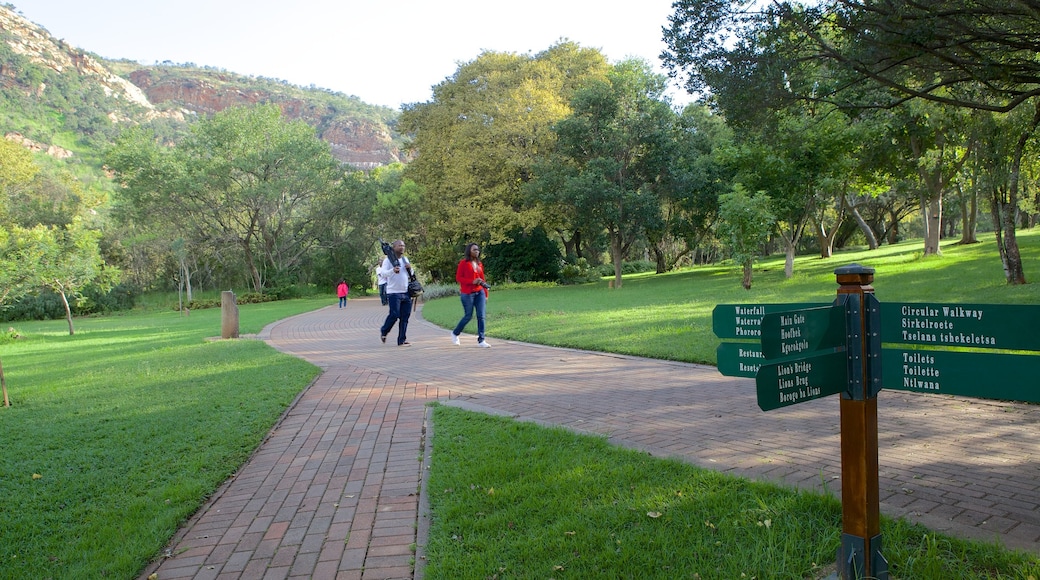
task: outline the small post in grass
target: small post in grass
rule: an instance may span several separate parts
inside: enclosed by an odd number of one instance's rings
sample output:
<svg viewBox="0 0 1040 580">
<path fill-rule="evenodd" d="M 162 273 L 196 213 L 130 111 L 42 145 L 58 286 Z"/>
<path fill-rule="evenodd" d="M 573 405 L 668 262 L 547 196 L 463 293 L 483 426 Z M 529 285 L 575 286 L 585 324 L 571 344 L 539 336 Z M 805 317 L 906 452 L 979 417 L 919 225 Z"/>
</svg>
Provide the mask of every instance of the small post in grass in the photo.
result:
<svg viewBox="0 0 1040 580">
<path fill-rule="evenodd" d="M 221 335 L 222 339 L 239 338 L 239 314 L 235 299 L 235 295 L 233 291 L 224 291 L 221 295 L 221 306 L 222 310 L 221 327 Z"/>
<path fill-rule="evenodd" d="M 10 404 L 6 387 L 6 384 L 3 372 L 2 361 L 0 361 L 0 389 L 2 392 L 4 403 L 4 407 L 10 407 Z"/>
</svg>

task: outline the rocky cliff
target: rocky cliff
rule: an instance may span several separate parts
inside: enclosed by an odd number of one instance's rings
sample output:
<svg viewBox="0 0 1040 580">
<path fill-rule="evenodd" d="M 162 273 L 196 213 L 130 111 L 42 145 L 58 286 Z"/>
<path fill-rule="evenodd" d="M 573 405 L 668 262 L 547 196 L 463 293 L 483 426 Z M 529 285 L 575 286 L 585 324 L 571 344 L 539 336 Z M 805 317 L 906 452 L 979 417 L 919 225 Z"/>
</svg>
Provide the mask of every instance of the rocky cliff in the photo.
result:
<svg viewBox="0 0 1040 580">
<path fill-rule="evenodd" d="M 273 102 L 278 104 L 286 118 L 303 120 L 315 127 L 320 137 L 330 144 L 333 155 L 341 161 L 362 169 L 368 169 L 400 161 L 399 152 L 390 130 L 385 123 L 340 113 L 332 106 L 316 100 L 284 92 L 277 86 L 267 89 L 249 85 L 269 86 L 274 84 L 223 72 L 178 67 L 156 66 L 139 68 L 128 73 L 127 78 L 146 95 L 149 102 L 178 108 L 204 115 L 218 112 L 229 107 Z"/>
<path fill-rule="evenodd" d="M 44 82 L 18 70 L 17 62 L 28 62 L 56 73 L 78 75 L 79 82 L 99 85 L 107 97 L 109 120 L 118 123 L 131 123 L 158 117 L 182 119 L 193 114 L 208 115 L 232 106 L 271 102 L 279 105 L 287 118 L 302 120 L 314 126 L 319 136 L 330 144 L 333 155 L 341 161 L 361 169 L 368 169 L 400 161 L 400 152 L 390 125 L 397 112 L 385 108 L 367 105 L 352 97 L 320 90 L 306 89 L 270 80 L 247 77 L 228 72 L 185 66 L 143 66 L 125 61 L 108 62 L 54 38 L 43 28 L 27 20 L 6 6 L 0 6 L 0 39 L 17 58 L 0 63 L 0 85 L 19 88 L 28 97 L 42 94 L 45 88 Z"/>
</svg>

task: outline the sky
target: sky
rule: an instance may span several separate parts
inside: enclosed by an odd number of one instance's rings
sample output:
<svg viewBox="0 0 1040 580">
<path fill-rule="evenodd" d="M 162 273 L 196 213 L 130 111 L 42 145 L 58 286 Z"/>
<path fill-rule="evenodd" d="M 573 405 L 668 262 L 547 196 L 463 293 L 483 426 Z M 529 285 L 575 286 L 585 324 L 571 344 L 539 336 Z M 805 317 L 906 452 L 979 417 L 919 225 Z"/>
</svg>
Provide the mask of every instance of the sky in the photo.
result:
<svg viewBox="0 0 1040 580">
<path fill-rule="evenodd" d="M 129 59 L 148 65 L 167 61 L 213 67 L 240 74 L 278 79 L 305 87 L 314 86 L 356 96 L 366 103 L 398 109 L 403 104 L 431 101 L 432 87 L 454 74 L 460 64 L 474 60 L 484 51 L 537 54 L 563 38 L 602 52 L 611 63 L 635 56 L 647 61 L 663 74 L 659 56 L 665 48 L 661 32 L 672 12 L 670 0 L 525 0 L 509 2 L 486 0 L 180 0 L 171 3 L 148 0 L 9 0 L 20 14 L 71 45 L 109 59 Z M 677 106 L 693 101 L 691 97 L 674 86 L 668 93 Z"/>
</svg>

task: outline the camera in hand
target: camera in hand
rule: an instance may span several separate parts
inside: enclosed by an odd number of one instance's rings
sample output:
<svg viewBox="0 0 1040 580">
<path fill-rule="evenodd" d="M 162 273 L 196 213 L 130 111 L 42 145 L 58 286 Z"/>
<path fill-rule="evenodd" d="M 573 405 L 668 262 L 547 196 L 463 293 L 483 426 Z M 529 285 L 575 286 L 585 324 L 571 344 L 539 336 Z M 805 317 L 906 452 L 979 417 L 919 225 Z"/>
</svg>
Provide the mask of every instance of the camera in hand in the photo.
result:
<svg viewBox="0 0 1040 580">
<path fill-rule="evenodd" d="M 389 259 L 392 266 L 396 268 L 400 266 L 399 259 L 396 254 L 391 245 L 379 238 L 379 242 L 382 250 L 385 256 Z"/>
<path fill-rule="evenodd" d="M 491 286 L 486 282 L 484 281 L 482 281 L 478 283 L 478 285 L 485 289 L 490 289 Z"/>
</svg>

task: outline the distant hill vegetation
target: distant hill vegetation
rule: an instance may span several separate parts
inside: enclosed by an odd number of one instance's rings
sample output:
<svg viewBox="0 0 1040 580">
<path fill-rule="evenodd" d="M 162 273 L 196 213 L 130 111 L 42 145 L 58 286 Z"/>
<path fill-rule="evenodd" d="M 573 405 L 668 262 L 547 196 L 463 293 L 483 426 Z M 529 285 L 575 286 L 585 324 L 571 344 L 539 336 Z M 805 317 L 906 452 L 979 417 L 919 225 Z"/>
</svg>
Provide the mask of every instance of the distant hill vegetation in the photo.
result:
<svg viewBox="0 0 1040 580">
<path fill-rule="evenodd" d="M 314 127 L 318 136 L 330 144 L 334 158 L 360 169 L 369 169 L 401 161 L 400 138 L 393 129 L 398 112 L 385 107 L 366 104 L 356 97 L 321 89 L 300 87 L 274 79 L 251 77 L 196 65 L 165 63 L 149 67 L 129 60 L 109 61 L 52 37 L 46 29 L 23 18 L 11 4 L 0 6 L 0 131 L 7 138 L 72 164 L 81 163 L 100 171 L 100 153 L 123 127 L 134 123 L 151 127 L 162 139 L 176 140 L 193 118 L 234 106 L 276 102 L 287 119 L 300 119 Z"/>
</svg>

